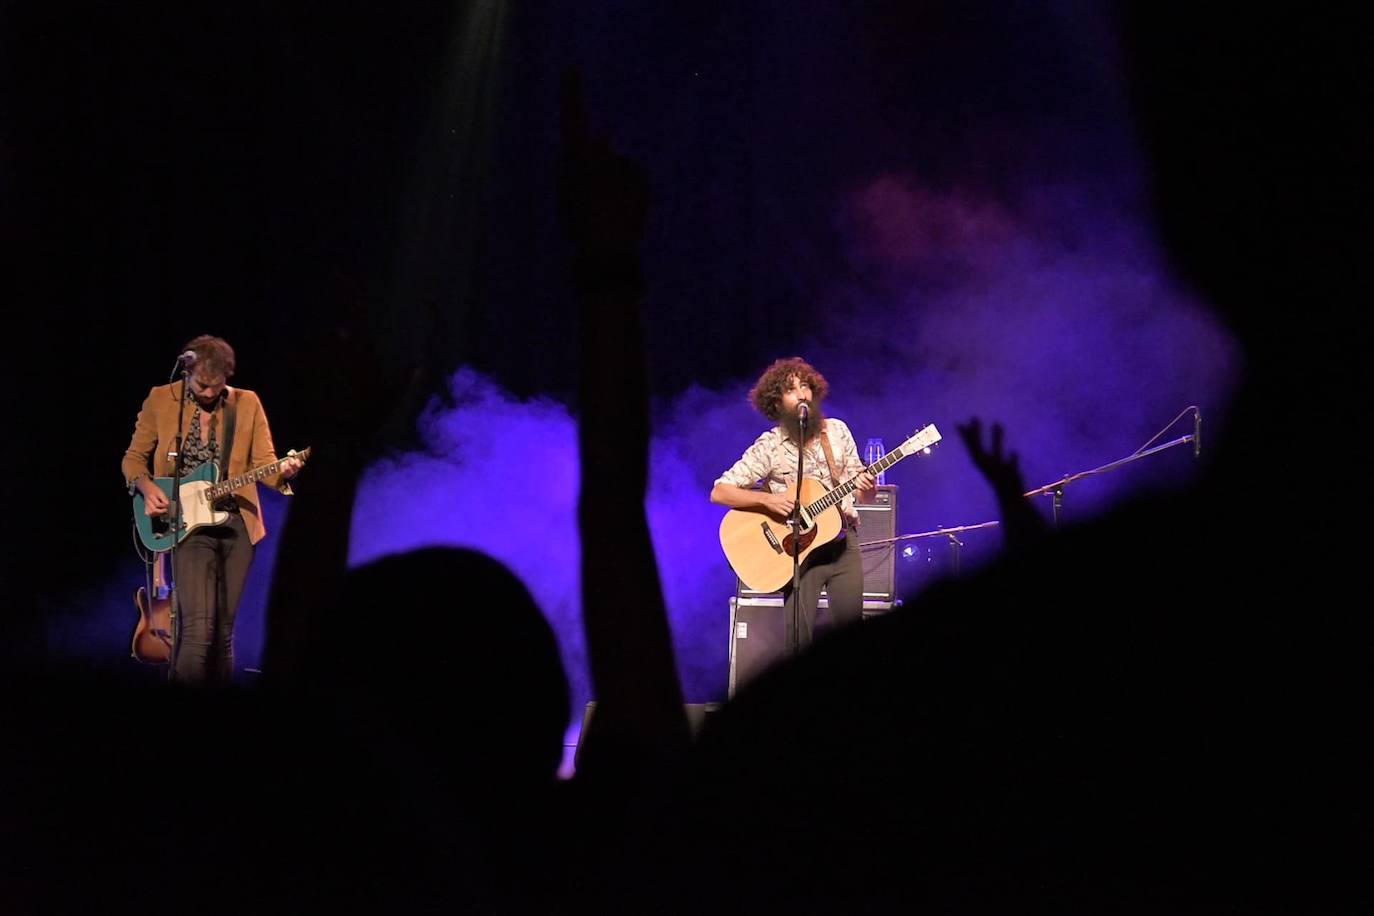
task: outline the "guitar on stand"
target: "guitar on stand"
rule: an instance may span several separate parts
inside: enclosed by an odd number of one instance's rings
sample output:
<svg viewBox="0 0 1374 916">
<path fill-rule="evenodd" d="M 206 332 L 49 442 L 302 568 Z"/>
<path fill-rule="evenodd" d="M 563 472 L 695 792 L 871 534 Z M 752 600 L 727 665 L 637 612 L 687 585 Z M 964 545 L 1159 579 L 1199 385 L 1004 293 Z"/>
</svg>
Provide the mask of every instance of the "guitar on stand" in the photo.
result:
<svg viewBox="0 0 1374 916">
<path fill-rule="evenodd" d="M 792 579 L 794 545 L 800 544 L 799 561 L 802 565 L 814 550 L 834 540 L 844 525 L 838 504 L 856 488 L 859 474 L 827 491 L 819 480 L 807 477 L 800 480 L 799 512 L 801 523 L 795 534 L 789 520 L 778 520 L 761 508 L 731 509 L 719 524 L 721 545 L 732 568 L 749 589 L 764 593 L 777 592 Z M 863 471 L 875 477 L 905 458 L 929 448 L 943 438 L 934 424 L 929 424 Z"/>
<path fill-rule="evenodd" d="M 166 553 L 157 553 L 151 559 L 151 577 L 147 584 L 137 589 L 134 599 L 139 612 L 139 618 L 132 637 L 131 656 L 139 662 L 152 665 L 167 664 L 170 660 L 174 631 L 171 612 L 171 601 L 167 572 L 170 556 Z"/>
</svg>

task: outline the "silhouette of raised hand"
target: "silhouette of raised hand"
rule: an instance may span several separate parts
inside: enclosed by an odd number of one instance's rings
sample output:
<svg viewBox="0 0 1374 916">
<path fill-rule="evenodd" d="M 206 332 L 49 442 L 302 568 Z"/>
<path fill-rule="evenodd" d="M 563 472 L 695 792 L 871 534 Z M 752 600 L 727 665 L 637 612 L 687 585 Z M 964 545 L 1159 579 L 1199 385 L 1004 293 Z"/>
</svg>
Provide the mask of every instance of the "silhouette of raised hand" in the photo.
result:
<svg viewBox="0 0 1374 916">
<path fill-rule="evenodd" d="M 1019 455 L 1014 451 L 1004 452 L 1004 427 L 999 423 L 992 423 L 988 447 L 983 446 L 982 420 L 973 416 L 969 421 L 956 427 L 973 463 L 993 488 L 1000 509 L 1005 542 L 1012 549 L 1022 547 L 1044 534 L 1047 529 L 1043 519 L 1023 495 L 1026 489 L 1019 465 Z"/>
<path fill-rule="evenodd" d="M 562 150 L 559 194 L 560 216 L 569 239 L 580 309 L 579 439 L 581 474 L 579 517 L 582 545 L 583 612 L 591 676 L 598 706 L 579 762 L 579 781 L 596 783 L 603 789 L 604 812 L 612 824 L 634 781 L 672 766 L 684 753 L 689 738 L 666 612 L 644 506 L 649 460 L 649 390 L 640 306 L 644 288 L 638 250 L 648 209 L 648 181 L 641 167 L 616 152 L 605 134 L 591 134 L 577 72 L 568 71 L 562 84 Z"/>
<path fill-rule="evenodd" d="M 638 164 L 616 152 L 607 133 L 593 133 L 590 128 L 582 93 L 580 73 L 570 69 L 563 76 L 561 106 L 561 130 L 563 145 L 560 169 L 559 203 L 561 220 L 580 260 L 609 258 L 618 263 L 628 253 L 635 251 L 642 237 L 648 208 L 648 178 Z"/>
</svg>

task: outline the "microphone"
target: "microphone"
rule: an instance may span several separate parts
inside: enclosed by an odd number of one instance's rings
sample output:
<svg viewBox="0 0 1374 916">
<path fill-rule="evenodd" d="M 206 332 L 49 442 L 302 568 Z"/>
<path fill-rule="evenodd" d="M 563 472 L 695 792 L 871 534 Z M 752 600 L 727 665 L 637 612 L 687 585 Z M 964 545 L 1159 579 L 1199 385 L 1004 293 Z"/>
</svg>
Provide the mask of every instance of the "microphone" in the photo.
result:
<svg viewBox="0 0 1374 916">
<path fill-rule="evenodd" d="M 804 425 L 809 419 L 809 405 L 804 401 L 798 403 L 797 411 L 800 422 Z"/>
<path fill-rule="evenodd" d="M 197 354 L 192 350 L 187 350 L 178 357 L 177 362 L 180 367 L 182 365 L 187 366 L 193 365 L 198 359 Z"/>
<path fill-rule="evenodd" d="M 1201 445 L 1201 419 L 1200 410 L 1195 407 L 1193 411 L 1194 415 L 1193 449 L 1195 458 L 1200 457 Z"/>
</svg>

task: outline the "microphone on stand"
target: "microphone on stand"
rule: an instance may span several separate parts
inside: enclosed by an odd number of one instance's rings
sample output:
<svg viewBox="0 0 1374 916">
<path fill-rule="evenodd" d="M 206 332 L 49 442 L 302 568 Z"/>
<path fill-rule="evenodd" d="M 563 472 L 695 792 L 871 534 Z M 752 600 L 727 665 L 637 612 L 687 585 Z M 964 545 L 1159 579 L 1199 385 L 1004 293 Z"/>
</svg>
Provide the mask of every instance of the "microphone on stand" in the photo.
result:
<svg viewBox="0 0 1374 916">
<path fill-rule="evenodd" d="M 179 375 L 184 379 L 190 372 L 192 368 L 198 360 L 198 357 L 194 350 L 188 349 L 177 357 L 172 371 L 169 376 L 169 383 Z M 183 391 L 183 397 L 187 396 L 188 392 Z"/>
<path fill-rule="evenodd" d="M 1193 408 L 1194 416 L 1193 449 L 1195 458 L 1200 457 L 1201 445 L 1201 419 L 1200 410 L 1196 407 Z"/>
<path fill-rule="evenodd" d="M 800 422 L 804 425 L 806 424 L 809 418 L 809 406 L 807 402 L 803 401 L 798 403 L 797 411 Z"/>
</svg>

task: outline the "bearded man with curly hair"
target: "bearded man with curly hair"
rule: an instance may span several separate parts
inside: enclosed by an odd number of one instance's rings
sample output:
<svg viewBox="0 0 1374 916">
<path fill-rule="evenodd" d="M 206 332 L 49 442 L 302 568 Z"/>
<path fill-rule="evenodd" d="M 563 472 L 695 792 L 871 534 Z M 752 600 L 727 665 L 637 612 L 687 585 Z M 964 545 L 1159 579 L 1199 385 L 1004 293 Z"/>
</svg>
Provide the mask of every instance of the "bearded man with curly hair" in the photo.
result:
<svg viewBox="0 0 1374 916">
<path fill-rule="evenodd" d="M 823 415 L 823 401 L 830 388 L 822 374 L 799 356 L 775 361 L 763 373 L 749 394 L 755 408 L 775 425 L 761 434 L 736 463 L 715 481 L 710 496 L 712 502 L 732 508 L 762 509 L 782 521 L 794 512 L 799 448 L 803 454 L 803 475 L 820 481 L 828 490 L 858 475 L 856 489 L 863 495 L 875 489 L 875 478 L 866 472 L 851 431 L 843 421 Z M 837 539 L 813 551 L 801 568 L 796 633 L 792 631 L 792 614 L 788 618 L 787 644 L 798 647 L 811 643 L 821 589 L 827 590 L 831 620 L 840 627 L 860 620 L 863 612 L 863 569 L 857 534 L 859 519 L 852 495 L 844 498 L 839 507 L 845 523 Z M 803 442 L 800 419 L 801 406 L 809 413 Z M 784 597 L 791 599 L 791 582 L 784 589 Z"/>
</svg>

